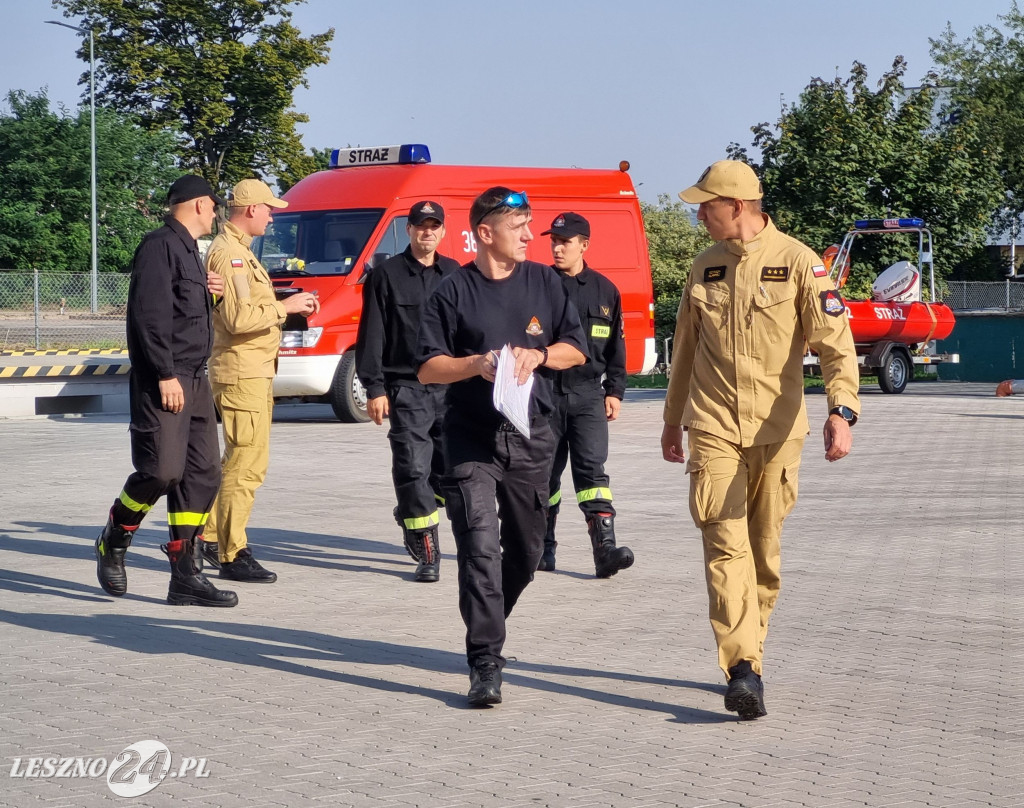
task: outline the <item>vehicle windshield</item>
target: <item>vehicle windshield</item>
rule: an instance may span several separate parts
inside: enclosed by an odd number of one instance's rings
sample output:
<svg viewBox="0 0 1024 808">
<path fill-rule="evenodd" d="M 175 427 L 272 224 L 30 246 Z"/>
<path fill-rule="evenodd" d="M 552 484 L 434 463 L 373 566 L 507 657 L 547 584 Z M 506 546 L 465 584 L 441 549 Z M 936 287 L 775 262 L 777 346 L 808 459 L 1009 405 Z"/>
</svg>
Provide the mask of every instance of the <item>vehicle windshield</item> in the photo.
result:
<svg viewBox="0 0 1024 808">
<path fill-rule="evenodd" d="M 318 276 L 329 275 L 347 275 L 352 271 L 370 236 L 383 215 L 383 208 L 346 210 L 274 213 L 273 219 L 264 236 L 254 238 L 251 248 L 270 275 L 279 277 L 294 274 Z"/>
</svg>

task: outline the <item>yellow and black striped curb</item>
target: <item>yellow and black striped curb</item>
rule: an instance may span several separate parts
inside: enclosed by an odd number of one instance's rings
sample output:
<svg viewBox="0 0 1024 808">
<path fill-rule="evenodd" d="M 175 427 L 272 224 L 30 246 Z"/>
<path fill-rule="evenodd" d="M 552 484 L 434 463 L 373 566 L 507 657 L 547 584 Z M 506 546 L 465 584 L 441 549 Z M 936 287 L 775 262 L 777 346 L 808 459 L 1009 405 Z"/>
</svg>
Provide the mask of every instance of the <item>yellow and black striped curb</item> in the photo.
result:
<svg viewBox="0 0 1024 808">
<path fill-rule="evenodd" d="M 58 366 L 40 366 L 6 367 L 0 368 L 0 379 L 48 378 L 86 376 L 105 376 L 128 375 L 131 365 L 127 364 L 68 365 Z"/>
<path fill-rule="evenodd" d="M 23 351 L 0 351 L 0 357 L 29 356 L 60 356 L 83 355 L 101 355 L 105 356 L 122 355 L 127 356 L 127 351 L 123 349 L 72 349 L 68 350 L 62 350 L 40 351 L 33 350 Z"/>
</svg>

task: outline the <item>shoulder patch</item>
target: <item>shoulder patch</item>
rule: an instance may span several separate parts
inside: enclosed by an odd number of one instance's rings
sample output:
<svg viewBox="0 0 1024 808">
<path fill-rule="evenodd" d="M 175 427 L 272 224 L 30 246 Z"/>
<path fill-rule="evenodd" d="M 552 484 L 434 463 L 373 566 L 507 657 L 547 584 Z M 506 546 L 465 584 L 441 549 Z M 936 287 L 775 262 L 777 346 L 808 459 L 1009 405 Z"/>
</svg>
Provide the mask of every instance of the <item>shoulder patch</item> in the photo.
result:
<svg viewBox="0 0 1024 808">
<path fill-rule="evenodd" d="M 836 290 L 827 290 L 818 294 L 821 300 L 821 308 L 824 313 L 830 316 L 837 317 L 841 315 L 846 309 L 845 304 Z"/>
<path fill-rule="evenodd" d="M 815 277 L 823 277 L 827 276 L 828 272 L 823 264 L 817 264 L 811 267 L 812 272 Z"/>
<path fill-rule="evenodd" d="M 771 282 L 784 282 L 789 280 L 790 268 L 787 266 L 772 267 L 768 266 L 764 266 L 761 273 L 760 280 Z"/>
<path fill-rule="evenodd" d="M 233 268 L 241 268 L 245 265 L 242 259 L 233 258 L 230 263 Z"/>
<path fill-rule="evenodd" d="M 724 280 L 727 267 L 725 266 L 705 267 L 703 281 L 706 282 L 711 282 Z"/>
</svg>

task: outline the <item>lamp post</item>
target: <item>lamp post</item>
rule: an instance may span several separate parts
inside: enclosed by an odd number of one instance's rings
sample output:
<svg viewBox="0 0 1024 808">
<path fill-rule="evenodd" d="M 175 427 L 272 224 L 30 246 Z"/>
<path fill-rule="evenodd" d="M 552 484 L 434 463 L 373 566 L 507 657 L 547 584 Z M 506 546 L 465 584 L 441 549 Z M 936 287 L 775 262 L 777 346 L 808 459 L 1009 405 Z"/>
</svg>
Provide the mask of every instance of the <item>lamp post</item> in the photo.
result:
<svg viewBox="0 0 1024 808">
<path fill-rule="evenodd" d="M 95 77 L 94 36 L 92 30 L 57 21 L 45 21 L 49 24 L 58 25 L 89 36 L 90 72 L 90 117 L 91 217 L 91 310 L 94 314 L 98 312 L 98 263 L 97 240 L 97 187 L 96 154 L 95 97 Z"/>
</svg>

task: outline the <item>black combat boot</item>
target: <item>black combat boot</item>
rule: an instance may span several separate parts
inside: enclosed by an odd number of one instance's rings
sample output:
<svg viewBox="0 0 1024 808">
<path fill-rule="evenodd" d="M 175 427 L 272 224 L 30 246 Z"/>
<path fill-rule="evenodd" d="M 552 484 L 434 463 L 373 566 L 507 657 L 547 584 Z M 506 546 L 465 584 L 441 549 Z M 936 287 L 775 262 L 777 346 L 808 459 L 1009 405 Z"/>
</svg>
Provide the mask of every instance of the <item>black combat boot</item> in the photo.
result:
<svg viewBox="0 0 1024 808">
<path fill-rule="evenodd" d="M 743 661 L 729 668 L 729 682 L 724 701 L 726 710 L 737 712 L 742 720 L 753 720 L 768 715 L 764 705 L 763 684 L 760 675 L 754 672 L 749 661 Z"/>
<path fill-rule="evenodd" d="M 617 547 L 614 532 L 614 515 L 607 513 L 599 513 L 588 519 L 588 528 L 592 545 L 597 578 L 609 578 L 620 570 L 630 567 L 634 562 L 634 555 L 628 547 Z"/>
<path fill-rule="evenodd" d="M 196 570 L 194 559 L 194 548 L 191 540 L 175 540 L 161 546 L 161 550 L 168 556 L 171 569 L 171 578 L 167 598 L 167 602 L 173 605 L 195 605 L 217 607 L 233 607 L 239 602 L 235 592 L 218 590 L 209 582 L 207 578 Z"/>
<path fill-rule="evenodd" d="M 219 577 L 241 582 L 266 583 L 274 583 L 277 579 L 277 575 L 263 567 L 254 557 L 250 549 L 246 547 L 239 551 L 234 560 L 220 565 Z"/>
<path fill-rule="evenodd" d="M 502 703 L 501 687 L 502 683 L 501 667 L 496 663 L 491 661 L 478 661 L 470 670 L 470 689 L 467 695 L 468 704 L 472 707 L 483 707 Z"/>
<path fill-rule="evenodd" d="M 538 568 L 539 571 L 554 571 L 556 568 L 555 552 L 557 545 L 555 538 L 555 525 L 558 513 L 554 508 L 548 511 L 547 522 L 547 527 L 544 542 L 544 550 Z"/>
<path fill-rule="evenodd" d="M 406 531 L 406 540 L 417 551 L 414 556 L 419 562 L 413 579 L 418 582 L 437 582 L 439 578 L 439 570 L 440 560 L 438 534 L 437 525 L 424 530 Z"/>
<path fill-rule="evenodd" d="M 115 597 L 123 596 L 127 590 L 127 580 L 124 562 L 125 555 L 138 526 L 128 527 L 114 523 L 112 516 L 108 516 L 108 521 L 95 542 L 95 550 L 97 561 L 97 579 L 104 592 Z"/>
</svg>

